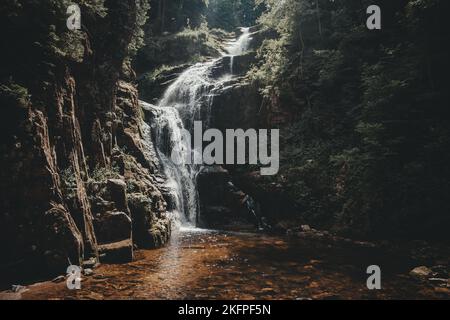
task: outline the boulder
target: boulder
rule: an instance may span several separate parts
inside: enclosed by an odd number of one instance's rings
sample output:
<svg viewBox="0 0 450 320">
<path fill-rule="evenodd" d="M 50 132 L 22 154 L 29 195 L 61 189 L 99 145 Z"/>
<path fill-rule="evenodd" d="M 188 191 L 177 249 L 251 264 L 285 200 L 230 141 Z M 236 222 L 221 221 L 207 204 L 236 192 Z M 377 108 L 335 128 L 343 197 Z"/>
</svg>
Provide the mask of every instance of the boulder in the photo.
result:
<svg viewBox="0 0 450 320">
<path fill-rule="evenodd" d="M 111 196 L 111 199 L 115 202 L 116 206 L 117 209 L 121 211 L 127 212 L 129 211 L 127 203 L 126 190 L 127 186 L 125 182 L 123 180 L 117 179 L 109 179 L 107 182 L 107 186 Z"/>
<path fill-rule="evenodd" d="M 88 276 L 87 277 L 94 275 L 94 271 L 92 269 L 88 268 L 84 269 L 83 272 L 84 276 Z"/>
<path fill-rule="evenodd" d="M 159 219 L 158 222 L 153 225 L 151 229 L 148 230 L 148 235 L 145 239 L 144 246 L 143 247 L 148 249 L 152 249 L 159 248 L 167 244 L 170 239 L 171 229 L 171 223 L 169 219 L 163 220 Z"/>
<path fill-rule="evenodd" d="M 450 279 L 450 266 L 448 265 L 437 265 L 432 267 L 431 268 L 431 269 L 436 276 L 440 278 L 446 278 Z"/>
<path fill-rule="evenodd" d="M 126 213 L 122 212 L 107 212 L 97 216 L 94 221 L 95 230 L 96 230 L 97 241 L 101 244 L 114 242 L 131 238 L 132 230 L 132 224 L 131 219 Z"/>
<path fill-rule="evenodd" d="M 127 263 L 133 261 L 133 245 L 131 239 L 121 241 L 107 244 L 100 245 L 98 248 L 99 252 L 100 260 L 103 263 L 115 264 L 116 263 Z"/>
<path fill-rule="evenodd" d="M 87 268 L 91 269 L 96 268 L 99 264 L 97 259 L 93 257 L 87 260 L 83 261 L 82 266 L 83 268 Z"/>
<path fill-rule="evenodd" d="M 151 227 L 153 223 L 156 219 L 156 217 L 152 210 L 152 203 L 151 198 L 147 197 L 142 194 L 131 194 L 128 198 L 128 204 L 130 209 L 132 220 L 133 241 L 138 247 L 143 248 L 148 247 L 149 236 L 148 231 Z"/>
<path fill-rule="evenodd" d="M 162 208 L 158 205 L 159 199 L 163 195 L 153 195 L 153 197 L 137 193 L 138 194 L 132 194 L 128 197 L 128 201 L 132 218 L 133 238 L 134 244 L 143 249 L 151 249 L 158 248 L 166 244 L 170 238 L 171 232 L 171 219 L 166 216 L 165 212 L 160 211 Z"/>
<path fill-rule="evenodd" d="M 219 129 L 224 133 L 226 129 L 233 128 L 240 128 L 245 129 L 261 127 L 259 117 L 254 116 L 261 112 L 262 98 L 258 88 L 255 84 L 245 82 L 243 79 L 239 78 L 225 82 L 221 87 L 215 89 L 212 93 L 215 97 L 212 101 L 211 105 L 206 107 L 210 108 L 211 123 L 211 127 Z"/>
<path fill-rule="evenodd" d="M 56 272 L 63 270 L 67 267 L 68 258 L 73 264 L 80 264 L 83 250 L 83 238 L 75 223 L 67 210 L 61 205 L 54 205 L 51 209 L 46 212 L 44 216 L 44 222 L 46 229 L 43 235 L 42 248 L 37 248 L 37 250 L 45 248 L 44 255 L 45 263 L 49 271 Z"/>
<path fill-rule="evenodd" d="M 417 267 L 410 271 L 409 275 L 417 279 L 426 279 L 431 276 L 433 275 L 433 271 L 427 267 L 425 266 L 419 266 L 421 267 Z"/>
<path fill-rule="evenodd" d="M 207 228 L 217 228 L 228 229 L 231 225 L 234 229 L 240 225 L 247 230 L 249 225 L 257 225 L 255 214 L 251 213 L 246 203 L 247 195 L 234 185 L 231 181 L 231 177 L 228 171 L 220 166 L 209 166 L 203 168 L 199 174 L 197 181 L 200 203 L 200 211 L 199 222 L 200 226 Z"/>
<path fill-rule="evenodd" d="M 235 221 L 232 211 L 228 207 L 222 206 L 203 206 L 201 212 L 201 225 L 208 228 L 222 228 L 226 226 Z"/>
<path fill-rule="evenodd" d="M 200 213 L 199 222 L 202 227 L 209 228 L 215 228 L 222 227 L 227 224 L 233 219 L 232 212 L 230 208 L 230 203 L 231 191 L 228 184 L 231 178 L 227 170 L 219 166 L 210 166 L 208 167 L 204 167 L 198 176 L 197 185 L 200 201 Z"/>
<path fill-rule="evenodd" d="M 227 170 L 219 166 L 209 166 L 203 168 L 198 175 L 197 184 L 198 189 L 202 205 L 208 206 L 212 205 L 216 206 L 221 205 L 225 205 L 225 193 L 228 192 L 228 183 L 231 179 L 231 178 Z"/>
</svg>

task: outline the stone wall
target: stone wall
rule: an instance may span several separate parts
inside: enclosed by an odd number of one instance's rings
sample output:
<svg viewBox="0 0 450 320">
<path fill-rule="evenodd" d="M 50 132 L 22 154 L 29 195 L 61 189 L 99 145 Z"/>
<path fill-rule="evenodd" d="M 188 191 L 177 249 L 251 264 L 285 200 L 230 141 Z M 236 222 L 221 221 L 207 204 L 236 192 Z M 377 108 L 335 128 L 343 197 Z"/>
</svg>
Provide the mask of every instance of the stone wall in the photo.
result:
<svg viewBox="0 0 450 320">
<path fill-rule="evenodd" d="M 2 129 L 0 144 L 0 163 L 2 168 L 0 176 L 0 270 L 4 281 L 12 281 L 11 275 L 19 277 L 63 273 L 69 264 L 81 265 L 89 260 L 90 265 L 100 262 L 126 262 L 132 260 L 134 248 L 152 248 L 164 245 L 169 239 L 171 221 L 165 216 L 166 205 L 155 177 L 157 170 L 151 144 L 143 140 L 143 122 L 135 83 L 135 75 L 129 64 L 129 47 L 135 33 L 138 7 L 136 1 L 127 0 L 118 5 L 106 1 L 107 16 L 86 15 L 83 28 L 80 32 L 83 56 L 77 62 L 54 58 L 46 73 L 52 73 L 50 82 L 39 74 L 23 71 L 10 74 L 10 79 L 26 88 L 31 95 L 25 99 L 9 99 L 12 85 L 2 85 L 2 104 L 10 124 Z M 29 61 L 21 60 L 18 50 L 18 63 L 43 64 L 39 57 L 31 57 Z M 33 45 L 23 42 L 20 46 Z"/>
</svg>

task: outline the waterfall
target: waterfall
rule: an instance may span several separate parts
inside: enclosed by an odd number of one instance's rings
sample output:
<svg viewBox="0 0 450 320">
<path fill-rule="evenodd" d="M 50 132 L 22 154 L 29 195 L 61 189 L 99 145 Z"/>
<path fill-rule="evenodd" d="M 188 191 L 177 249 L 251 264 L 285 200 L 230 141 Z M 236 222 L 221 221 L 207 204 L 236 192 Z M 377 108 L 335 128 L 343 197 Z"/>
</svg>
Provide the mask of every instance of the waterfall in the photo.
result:
<svg viewBox="0 0 450 320">
<path fill-rule="evenodd" d="M 156 114 L 152 124 L 153 134 L 147 134 L 147 140 L 153 136 L 155 145 L 161 168 L 166 178 L 165 187 L 170 195 L 171 201 L 168 210 L 172 212 L 174 217 L 183 225 L 195 225 L 198 208 L 198 200 L 197 189 L 195 184 L 197 167 L 183 163 L 176 165 L 171 158 L 173 152 L 178 152 L 178 159 L 183 160 L 182 153 L 188 146 L 189 141 L 185 141 L 182 136 L 183 122 L 177 109 L 172 107 L 168 107 L 154 106 L 141 101 L 141 105 L 145 108 L 150 109 Z"/>
<path fill-rule="evenodd" d="M 184 71 L 167 89 L 156 107 L 141 101 L 142 107 L 153 112 L 155 118 L 151 124 L 153 135 L 148 134 L 148 140 L 152 138 L 160 161 L 160 165 L 167 180 L 165 186 L 173 202 L 169 206 L 169 210 L 173 212 L 183 226 L 195 226 L 199 217 L 199 207 L 198 194 L 196 185 L 197 175 L 201 169 L 199 165 L 194 165 L 186 163 L 183 151 L 190 150 L 191 141 L 183 139 L 183 128 L 191 132 L 195 121 L 203 121 L 204 127 L 209 127 L 210 108 L 214 96 L 213 92 L 232 77 L 228 76 L 217 79 L 212 76 L 212 71 L 222 60 L 226 56 L 234 57 L 247 51 L 251 40 L 249 28 L 242 28 L 243 35 L 238 39 L 228 43 L 227 49 L 228 55 L 224 54 L 222 58 L 215 59 L 204 63 L 198 63 Z M 181 163 L 175 164 L 170 156 L 175 152 Z M 231 74 L 233 69 L 233 61 L 231 67 Z"/>
<path fill-rule="evenodd" d="M 232 75 L 234 71 L 234 58 L 237 56 L 244 54 L 248 49 L 250 45 L 251 40 L 252 40 L 250 32 L 250 28 L 241 28 L 242 35 L 236 40 L 234 41 L 229 42 L 227 48 L 226 46 L 226 51 L 227 51 L 230 57 L 230 71 Z"/>
</svg>

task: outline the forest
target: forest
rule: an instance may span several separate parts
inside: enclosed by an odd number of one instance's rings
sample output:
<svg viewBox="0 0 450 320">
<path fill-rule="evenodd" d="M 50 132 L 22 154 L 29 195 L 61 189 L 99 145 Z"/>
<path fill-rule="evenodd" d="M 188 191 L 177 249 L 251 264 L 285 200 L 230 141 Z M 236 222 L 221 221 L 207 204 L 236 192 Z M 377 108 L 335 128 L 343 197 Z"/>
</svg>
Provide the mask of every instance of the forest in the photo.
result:
<svg viewBox="0 0 450 320">
<path fill-rule="evenodd" d="M 211 1 L 206 12 L 202 1 L 184 3 L 185 9 L 173 18 L 157 16 L 152 31 L 161 27 L 160 21 L 180 21 L 178 28 L 166 26 L 167 30 L 178 32 L 172 41 L 184 43 L 178 48 L 169 43 L 167 37 L 147 42 L 137 58 L 138 71 L 154 68 L 169 68 L 213 54 L 215 37 L 238 26 L 258 26 L 263 34 L 272 34 L 256 48 L 256 58 L 245 77 L 256 85 L 263 98 L 259 123 L 264 126 L 282 128 L 283 137 L 282 173 L 266 184 L 281 184 L 283 191 L 306 221 L 359 235 L 389 237 L 440 237 L 448 239 L 449 209 L 447 202 L 449 166 L 447 92 L 448 52 L 445 45 L 447 32 L 442 26 L 447 12 L 443 1 L 377 1 L 382 10 L 382 31 L 369 31 L 365 25 L 368 17 L 365 9 L 373 3 L 369 1 L 293 1 L 286 1 L 235 1 Z M 160 56 L 156 50 L 163 50 L 168 61 L 148 61 Z M 185 45 L 194 52 L 183 58 L 179 53 Z M 191 24 L 181 26 L 188 18 Z M 191 5 L 202 10 L 188 9 Z"/>
<path fill-rule="evenodd" d="M 3 0 L 0 5 L 0 105 L 4 114 L 0 119 L 0 291 L 0 297 L 32 299 L 123 299 L 130 296 L 136 299 L 448 299 L 450 295 L 450 204 L 447 200 L 450 193 L 450 69 L 447 20 L 450 2 L 440 0 Z M 273 175 L 263 175 L 265 162 L 227 161 L 237 156 L 217 140 L 229 129 L 279 131 L 279 170 Z M 224 148 L 220 163 L 172 162 L 173 156 L 183 159 L 192 142 L 182 132 L 194 133 L 198 120 L 211 132 L 205 142 L 214 142 L 216 159 Z M 383 291 L 366 291 L 365 274 L 369 265 L 380 265 L 389 276 Z M 86 280 L 76 292 L 67 289 L 63 274 L 69 265 L 79 266 Z M 80 30 L 69 30 L 67 8 L 75 3 L 80 9 Z M 376 4 L 380 9 L 381 29 L 369 29 L 367 8 Z M 256 150 L 257 140 L 249 136 L 248 150 Z M 115 281 L 103 285 L 101 276 Z M 209 283 L 201 277 L 209 274 Z"/>
</svg>

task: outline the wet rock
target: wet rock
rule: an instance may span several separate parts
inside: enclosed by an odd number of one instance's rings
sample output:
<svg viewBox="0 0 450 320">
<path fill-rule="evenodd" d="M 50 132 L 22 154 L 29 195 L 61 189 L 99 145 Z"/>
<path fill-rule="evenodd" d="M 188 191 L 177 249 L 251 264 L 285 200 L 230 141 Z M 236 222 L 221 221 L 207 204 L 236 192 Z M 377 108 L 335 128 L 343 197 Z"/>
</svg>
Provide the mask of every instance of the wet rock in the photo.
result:
<svg viewBox="0 0 450 320">
<path fill-rule="evenodd" d="M 168 211 L 172 211 L 176 210 L 178 201 L 178 197 L 177 193 L 172 190 L 167 189 L 163 189 L 162 192 L 163 197 L 167 204 L 167 209 Z"/>
<path fill-rule="evenodd" d="M 354 245 L 358 247 L 370 249 L 371 248 L 377 248 L 377 245 L 374 243 L 369 242 L 365 241 L 356 241 L 355 240 Z"/>
<path fill-rule="evenodd" d="M 231 181 L 231 177 L 228 171 L 220 166 L 209 166 L 202 169 L 198 176 L 197 183 L 201 208 L 200 213 L 199 221 L 200 226 L 207 228 L 227 228 L 232 225 L 235 227 L 239 225 L 246 226 L 257 223 L 257 217 L 250 213 L 246 203 L 247 195 L 236 187 Z"/>
<path fill-rule="evenodd" d="M 246 83 L 239 80 L 234 80 L 224 84 L 224 86 L 215 90 L 213 93 L 218 98 L 213 99 L 211 107 L 211 127 L 224 131 L 228 128 L 239 128 L 246 129 L 259 127 L 259 121 L 255 115 L 259 113 L 262 100 L 262 98 L 257 88 L 254 84 Z"/>
<path fill-rule="evenodd" d="M 90 269 L 97 267 L 98 265 L 98 260 L 95 258 L 93 257 L 88 260 L 83 261 L 82 265 L 84 269 L 85 268 L 92 268 Z"/>
<path fill-rule="evenodd" d="M 327 292 L 322 292 L 324 293 L 317 294 L 313 296 L 313 300 L 338 300 L 342 299 L 342 297 L 336 294 L 331 293 Z"/>
<path fill-rule="evenodd" d="M 156 215 L 153 213 L 152 206 L 152 202 L 150 198 L 146 197 L 142 194 L 131 194 L 128 198 L 128 202 L 131 214 L 132 219 L 133 241 L 139 246 L 137 247 L 145 248 L 145 246 L 148 242 L 148 234 L 147 230 L 149 230 L 156 219 Z"/>
<path fill-rule="evenodd" d="M 109 211 L 114 211 L 116 208 L 115 203 L 112 201 L 108 201 L 98 196 L 96 196 L 91 200 L 92 206 L 92 211 L 97 213 L 101 213 Z M 92 191 L 95 192 L 100 192 L 98 191 Z M 89 186 L 92 187 L 93 185 Z"/>
<path fill-rule="evenodd" d="M 101 245 L 98 247 L 99 251 L 100 261 L 103 263 L 109 263 L 113 264 L 118 263 L 127 263 L 133 261 L 133 247 L 131 239 L 129 239 L 118 242 Z"/>
<path fill-rule="evenodd" d="M 150 151 L 152 146 L 143 142 L 144 127 L 135 84 L 135 75 L 127 58 L 129 44 L 136 22 L 137 3 L 130 0 L 116 9 L 113 4 L 105 3 L 105 9 L 115 13 L 100 19 L 94 18 L 91 22 L 102 28 L 111 28 L 111 36 L 80 38 L 80 46 L 85 48 L 78 67 L 87 72 L 74 72 L 67 60 L 55 59 L 47 62 L 54 66 L 55 75 L 49 85 L 41 85 L 46 80 L 38 75 L 34 80 L 33 96 L 25 98 L 20 105 L 4 106 L 15 116 L 5 118 L 11 130 L 2 144 L 0 183 L 2 198 L 0 202 L 0 250 L 2 254 L 2 265 L 13 265 L 26 260 L 28 266 L 14 273 L 30 275 L 34 272 L 49 272 L 53 276 L 66 270 L 68 262 L 78 265 L 91 257 L 98 258 L 96 232 L 101 240 L 108 244 L 103 253 L 104 257 L 119 256 L 120 260 L 129 260 L 133 252 L 125 245 L 108 247 L 110 242 L 126 239 L 130 242 L 130 221 L 125 216 L 128 212 L 126 195 L 128 182 L 135 181 L 140 192 L 151 199 L 151 205 L 157 221 L 165 202 L 151 183 L 151 175 L 156 167 Z M 96 183 L 88 190 L 96 169 L 108 169 L 108 173 L 96 177 Z M 149 170 L 130 168 L 129 164 L 134 162 Z M 93 221 L 96 214 L 100 214 L 98 223 L 94 228 Z M 119 174 L 124 177 L 118 180 L 107 180 Z M 151 229 L 153 222 L 144 226 L 145 231 Z M 113 16 L 122 22 L 117 24 L 112 23 Z M 31 270 L 28 259 L 33 260 Z M 112 48 L 116 54 L 108 54 Z M 32 60 L 31 65 L 41 62 Z"/>
<path fill-rule="evenodd" d="M 118 144 L 121 148 L 125 148 L 129 154 L 130 154 L 144 167 L 150 169 L 154 169 L 154 164 L 153 160 L 149 157 L 149 153 L 146 152 L 144 145 L 139 134 L 128 128 L 124 128 L 120 127 L 118 130 L 119 134 L 117 140 L 118 140 Z"/>
<path fill-rule="evenodd" d="M 131 238 L 132 230 L 132 224 L 131 219 L 126 213 L 122 212 L 107 212 L 103 214 L 100 214 L 95 218 L 94 223 L 98 242 L 101 244 L 109 243 Z"/>
<path fill-rule="evenodd" d="M 434 285 L 446 287 L 450 287 L 450 279 L 438 278 L 429 278 L 430 283 L 434 284 Z"/>
<path fill-rule="evenodd" d="M 53 283 L 60 283 L 65 281 L 66 279 L 66 277 L 62 275 L 61 275 L 57 277 L 52 280 Z"/>
<path fill-rule="evenodd" d="M 165 220 L 160 220 L 155 224 L 153 226 L 148 232 L 148 236 L 144 244 L 144 248 L 152 249 L 161 247 L 165 245 L 169 241 L 171 232 L 171 223 L 169 219 Z"/>
<path fill-rule="evenodd" d="M 449 278 L 450 280 L 450 267 L 445 265 L 439 265 L 431 267 L 431 270 L 435 273 L 437 277 L 444 278 Z"/>
<path fill-rule="evenodd" d="M 277 32 L 271 29 L 261 29 L 257 26 L 250 29 L 252 40 L 250 43 L 250 47 L 251 49 L 255 49 L 260 48 L 264 40 L 271 39 L 275 39 L 278 37 Z"/>
<path fill-rule="evenodd" d="M 301 210 L 295 202 L 290 198 L 286 196 L 285 192 L 275 185 L 269 184 L 265 178 L 261 176 L 259 170 L 258 171 L 248 172 L 242 174 L 238 173 L 233 175 L 233 181 L 246 193 L 251 195 L 260 206 L 261 210 L 261 216 L 265 217 L 275 226 L 282 218 L 280 217 L 292 217 L 292 212 L 300 212 Z M 293 225 L 287 227 L 294 230 L 299 226 L 297 221 L 295 226 Z M 279 231 L 284 233 L 284 229 Z"/>
<path fill-rule="evenodd" d="M 13 291 L 11 292 L 17 293 L 21 293 L 27 290 L 27 288 L 21 285 L 13 285 L 11 290 Z"/>
<path fill-rule="evenodd" d="M 204 206 L 226 206 L 226 199 L 225 195 L 228 191 L 228 183 L 231 179 L 228 171 L 219 166 L 210 166 L 202 169 L 198 175 L 197 184 L 198 189 L 201 203 Z"/>
<path fill-rule="evenodd" d="M 171 233 L 171 220 L 165 216 L 165 213 L 160 212 L 158 207 L 151 197 L 144 196 L 143 194 L 133 194 L 129 196 L 129 203 L 133 224 L 133 241 L 139 248 L 148 249 L 158 248 L 166 244 L 170 237 Z M 153 198 L 154 200 L 158 200 L 161 194 Z"/>
<path fill-rule="evenodd" d="M 107 185 L 112 199 L 115 203 L 116 204 L 116 208 L 121 211 L 127 212 L 129 211 L 127 203 L 126 190 L 127 186 L 125 182 L 123 180 L 117 179 L 110 179 L 107 181 Z"/>
<path fill-rule="evenodd" d="M 92 269 L 88 268 L 83 270 L 83 274 L 88 277 L 94 275 L 94 271 Z"/>
<path fill-rule="evenodd" d="M 308 225 L 303 225 L 302 224 L 301 229 L 303 232 L 308 232 L 312 231 L 311 227 Z"/>
<path fill-rule="evenodd" d="M 46 237 L 44 246 L 51 249 L 45 251 L 44 254 L 45 259 L 48 269 L 56 272 L 64 269 L 67 265 L 67 258 L 74 263 L 80 264 L 80 259 L 83 246 L 82 236 L 71 216 L 63 206 L 59 206 L 57 205 L 45 213 Z"/>
<path fill-rule="evenodd" d="M 234 57 L 233 60 L 233 75 L 239 75 L 237 76 L 245 75 L 256 61 L 256 57 L 255 52 L 248 52 L 248 53 L 238 56 Z"/>
<path fill-rule="evenodd" d="M 231 71 L 234 76 L 241 76 L 247 73 L 253 63 L 256 61 L 255 56 L 255 52 L 249 52 L 242 55 L 232 57 L 230 56 L 225 56 L 219 59 L 211 69 L 211 77 L 215 79 L 219 79 L 225 76 L 230 76 Z"/>
<path fill-rule="evenodd" d="M 211 228 L 220 228 L 225 226 L 229 224 L 233 221 L 233 212 L 228 207 L 220 206 L 202 206 L 201 215 L 201 221 L 202 225 Z"/>
<path fill-rule="evenodd" d="M 140 105 L 142 109 L 145 119 L 146 122 L 149 123 L 153 123 L 154 121 L 158 116 L 158 107 L 155 105 L 148 103 L 141 103 Z"/>
<path fill-rule="evenodd" d="M 432 276 L 433 272 L 432 270 L 425 266 L 419 266 L 421 267 L 417 267 L 410 271 L 409 275 L 417 279 L 425 279 L 431 276 Z"/>
<path fill-rule="evenodd" d="M 2 165 L 0 184 L 2 199 L 0 203 L 0 250 L 2 254 L 2 264 L 7 264 L 26 259 L 30 259 L 30 249 L 33 253 L 33 270 L 15 270 L 15 273 L 44 272 L 52 274 L 60 273 L 67 265 L 68 258 L 76 264 L 80 261 L 82 253 L 87 251 L 87 241 L 83 244 L 83 230 L 86 238 L 92 236 L 91 231 L 81 229 L 89 224 L 88 207 L 81 210 L 72 212 L 65 202 L 58 165 L 64 160 L 57 158 L 50 130 L 56 125 L 48 120 L 45 114 L 29 105 L 22 116 L 19 122 L 13 124 L 16 130 L 17 137 L 13 139 L 20 152 L 2 153 L 0 161 Z M 77 188 L 74 196 L 75 202 L 83 198 L 83 184 L 77 185 L 81 178 L 81 172 L 76 172 L 71 176 Z M 74 128 L 70 139 L 71 147 L 76 148 L 81 142 L 76 140 L 77 133 Z M 67 162 L 79 168 L 80 164 L 72 159 Z M 8 150 L 8 145 L 2 145 L 4 151 Z M 68 147 L 67 152 L 70 153 L 72 149 Z"/>
</svg>

